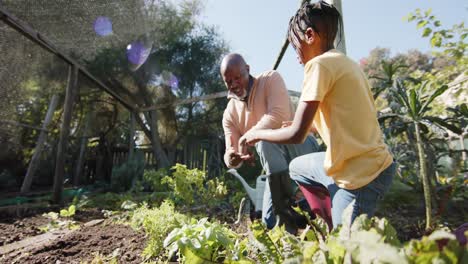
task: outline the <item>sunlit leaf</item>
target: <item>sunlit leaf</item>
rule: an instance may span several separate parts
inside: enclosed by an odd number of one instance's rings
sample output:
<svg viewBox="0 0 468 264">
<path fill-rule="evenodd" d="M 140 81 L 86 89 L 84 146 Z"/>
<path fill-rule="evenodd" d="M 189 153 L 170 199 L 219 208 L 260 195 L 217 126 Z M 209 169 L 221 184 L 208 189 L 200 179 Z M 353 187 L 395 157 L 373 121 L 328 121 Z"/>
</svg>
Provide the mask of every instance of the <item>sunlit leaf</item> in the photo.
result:
<svg viewBox="0 0 468 264">
<path fill-rule="evenodd" d="M 432 32 L 432 29 L 430 28 L 425 28 L 423 32 L 423 35 L 421 36 L 425 37 L 429 36 Z"/>
</svg>

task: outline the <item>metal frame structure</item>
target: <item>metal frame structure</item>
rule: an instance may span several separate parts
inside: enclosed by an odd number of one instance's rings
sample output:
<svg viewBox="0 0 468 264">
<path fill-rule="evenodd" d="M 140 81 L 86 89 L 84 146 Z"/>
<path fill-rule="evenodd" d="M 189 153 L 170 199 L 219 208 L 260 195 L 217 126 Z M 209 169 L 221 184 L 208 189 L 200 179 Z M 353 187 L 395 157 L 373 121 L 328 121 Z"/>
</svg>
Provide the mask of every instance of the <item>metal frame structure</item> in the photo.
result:
<svg viewBox="0 0 468 264">
<path fill-rule="evenodd" d="M 121 97 L 91 73 L 82 65 L 73 59 L 71 58 L 58 48 L 53 45 L 51 41 L 49 41 L 47 37 L 35 30 L 31 27 L 7 11 L 0 3 L 0 19 L 4 21 L 8 25 L 32 41 L 36 43 L 47 50 L 56 55 L 71 65 L 77 67 L 78 71 L 82 73 L 97 85 L 101 89 L 113 97 L 125 107 L 129 110 L 133 112 L 136 108 Z"/>
</svg>

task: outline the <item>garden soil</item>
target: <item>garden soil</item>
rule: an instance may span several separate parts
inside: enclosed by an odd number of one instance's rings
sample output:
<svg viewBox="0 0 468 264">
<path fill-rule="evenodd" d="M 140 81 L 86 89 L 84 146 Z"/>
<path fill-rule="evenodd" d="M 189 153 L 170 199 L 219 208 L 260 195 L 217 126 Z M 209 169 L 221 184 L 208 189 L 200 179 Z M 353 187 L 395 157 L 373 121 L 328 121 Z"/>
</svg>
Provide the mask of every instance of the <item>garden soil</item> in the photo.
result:
<svg viewBox="0 0 468 264">
<path fill-rule="evenodd" d="M 18 219 L 13 218 L 5 219 L 0 220 L 0 246 L 1 246 L 22 240 L 26 238 L 38 235 L 42 233 L 38 227 L 46 225 L 49 221 L 47 218 L 41 215 L 37 215 L 28 218 Z"/>
<path fill-rule="evenodd" d="M 120 263 L 142 263 L 141 253 L 145 246 L 146 240 L 143 233 L 134 231 L 131 227 L 123 225 L 109 224 L 101 224 L 95 226 L 83 227 L 59 238 L 44 244 L 28 252 L 23 252 L 19 255 L 15 256 L 9 256 L 5 258 L 0 257 L 0 263 L 86 263 L 90 263 L 97 254 L 108 257 L 114 255 Z"/>
<path fill-rule="evenodd" d="M 0 247 L 15 242 L 20 241 L 26 238 L 35 236 L 44 233 L 38 229 L 42 226 L 46 226 L 50 221 L 48 218 L 42 215 L 43 211 L 42 213 L 32 214 L 28 214 L 21 217 L 4 216 L 0 218 Z M 96 209 L 89 209 L 77 211 L 73 218 L 78 224 L 85 223 L 91 220 L 104 218 L 102 212 Z"/>
</svg>

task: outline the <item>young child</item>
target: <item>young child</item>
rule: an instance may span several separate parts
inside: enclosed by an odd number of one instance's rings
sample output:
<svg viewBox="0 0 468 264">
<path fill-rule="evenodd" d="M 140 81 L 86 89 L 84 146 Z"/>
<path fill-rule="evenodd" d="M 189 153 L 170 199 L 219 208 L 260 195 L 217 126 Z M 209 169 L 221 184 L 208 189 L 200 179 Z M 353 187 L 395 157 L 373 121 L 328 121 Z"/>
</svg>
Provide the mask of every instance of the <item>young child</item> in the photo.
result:
<svg viewBox="0 0 468 264">
<path fill-rule="evenodd" d="M 251 130 L 241 138 L 240 143 L 250 145 L 260 140 L 286 144 L 294 144 L 302 142 L 311 129 L 316 129 L 327 146 L 326 152 L 308 154 L 294 159 L 290 164 L 290 174 L 292 179 L 302 186 L 308 186 L 320 184 L 327 188 L 331 197 L 333 226 L 341 225 L 343 211 L 349 205 L 353 206 L 352 221 L 360 214 L 373 215 L 377 202 L 390 187 L 396 168 L 392 156 L 383 140 L 377 118 L 377 113 L 368 81 L 359 66 L 345 55 L 334 49 L 334 40 L 340 27 L 342 27 L 341 16 L 335 7 L 322 1 L 315 3 L 305 3 L 289 22 L 288 39 L 298 54 L 298 58 L 304 66 L 304 79 L 301 97 L 291 126 L 273 130 Z"/>
</svg>

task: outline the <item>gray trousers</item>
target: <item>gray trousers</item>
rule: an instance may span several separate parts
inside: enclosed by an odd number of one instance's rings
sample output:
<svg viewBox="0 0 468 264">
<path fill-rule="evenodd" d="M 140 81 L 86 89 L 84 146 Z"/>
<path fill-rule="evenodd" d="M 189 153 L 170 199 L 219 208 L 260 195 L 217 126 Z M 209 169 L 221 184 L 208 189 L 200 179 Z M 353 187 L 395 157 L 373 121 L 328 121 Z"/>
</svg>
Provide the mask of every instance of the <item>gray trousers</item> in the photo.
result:
<svg viewBox="0 0 468 264">
<path fill-rule="evenodd" d="M 319 151 L 319 146 L 316 140 L 312 136 L 308 136 L 303 144 L 278 144 L 262 141 L 256 143 L 255 147 L 260 159 L 261 164 L 267 175 L 267 182 L 265 185 L 262 210 L 262 222 L 264 222 L 268 228 L 273 228 L 276 223 L 276 217 L 274 211 L 273 201 L 272 196 L 282 197 L 290 195 L 288 191 L 294 182 L 289 179 L 289 175 L 287 178 L 289 182 L 278 189 L 274 190 L 274 194 L 270 189 L 270 180 L 277 180 L 272 177 L 281 177 L 282 174 L 289 173 L 289 163 L 295 158 L 307 154 Z"/>
</svg>

